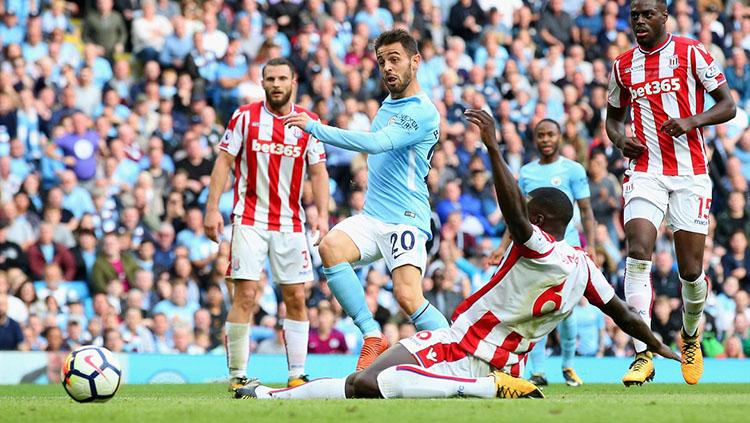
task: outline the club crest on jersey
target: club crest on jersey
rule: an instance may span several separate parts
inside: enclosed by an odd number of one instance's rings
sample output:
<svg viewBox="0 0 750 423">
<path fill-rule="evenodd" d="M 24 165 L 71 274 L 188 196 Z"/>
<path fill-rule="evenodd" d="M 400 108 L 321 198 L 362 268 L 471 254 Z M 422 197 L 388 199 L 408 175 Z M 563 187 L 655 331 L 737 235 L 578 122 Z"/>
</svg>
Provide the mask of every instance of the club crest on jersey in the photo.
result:
<svg viewBox="0 0 750 423">
<path fill-rule="evenodd" d="M 239 271 L 240 267 L 240 261 L 238 257 L 234 257 L 232 261 L 232 268 L 234 272 Z"/>
<path fill-rule="evenodd" d="M 669 58 L 669 62 L 668 67 L 671 69 L 677 69 L 679 66 L 679 56 L 675 54 Z"/>
<path fill-rule="evenodd" d="M 302 137 L 303 135 L 302 130 L 299 128 L 295 126 L 292 129 L 292 133 L 293 137 L 298 139 Z"/>
<path fill-rule="evenodd" d="M 562 179 L 558 176 L 556 176 L 551 178 L 550 183 L 551 185 L 556 187 L 561 185 L 562 183 Z"/>
</svg>

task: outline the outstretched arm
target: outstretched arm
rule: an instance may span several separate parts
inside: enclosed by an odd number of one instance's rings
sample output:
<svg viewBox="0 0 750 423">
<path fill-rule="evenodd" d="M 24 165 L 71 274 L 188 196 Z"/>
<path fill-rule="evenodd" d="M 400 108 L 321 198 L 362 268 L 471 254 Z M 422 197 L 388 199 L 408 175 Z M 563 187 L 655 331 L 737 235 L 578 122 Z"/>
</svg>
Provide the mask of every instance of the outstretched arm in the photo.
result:
<svg viewBox="0 0 750 423">
<path fill-rule="evenodd" d="M 525 199 L 507 165 L 501 155 L 496 137 L 494 118 L 483 110 L 469 109 L 465 112 L 466 119 L 480 128 L 481 137 L 488 150 L 492 168 L 494 185 L 496 190 L 498 202 L 507 224 L 511 239 L 518 244 L 523 244 L 530 238 L 533 231 L 526 208 Z"/>
<path fill-rule="evenodd" d="M 380 130 L 375 132 L 352 131 L 328 126 L 314 120 L 304 113 L 300 113 L 289 116 L 285 121 L 285 125 L 296 126 L 317 138 L 322 142 L 336 146 L 344 149 L 371 154 L 376 154 L 395 149 L 399 149 L 419 142 L 423 137 L 415 122 L 407 117 L 386 126 Z"/>
<path fill-rule="evenodd" d="M 650 329 L 637 313 L 616 296 L 613 296 L 611 300 L 604 305 L 599 307 L 603 312 L 612 318 L 617 325 L 627 334 L 647 344 L 649 350 L 666 358 L 681 361 L 679 357 L 669 347 L 665 345 L 656 338 Z"/>
</svg>

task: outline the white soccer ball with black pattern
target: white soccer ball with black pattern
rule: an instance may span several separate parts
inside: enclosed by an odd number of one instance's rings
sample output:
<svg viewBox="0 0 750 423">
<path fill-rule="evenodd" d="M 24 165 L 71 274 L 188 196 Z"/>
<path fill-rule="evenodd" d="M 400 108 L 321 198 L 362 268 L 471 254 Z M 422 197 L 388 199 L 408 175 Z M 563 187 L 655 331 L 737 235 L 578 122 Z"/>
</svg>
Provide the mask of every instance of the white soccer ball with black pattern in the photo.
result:
<svg viewBox="0 0 750 423">
<path fill-rule="evenodd" d="M 106 348 L 90 345 L 80 347 L 70 353 L 65 360 L 61 369 L 61 382 L 69 396 L 77 402 L 105 402 L 112 398 L 118 390 L 121 379 L 121 369 L 117 358 Z"/>
</svg>

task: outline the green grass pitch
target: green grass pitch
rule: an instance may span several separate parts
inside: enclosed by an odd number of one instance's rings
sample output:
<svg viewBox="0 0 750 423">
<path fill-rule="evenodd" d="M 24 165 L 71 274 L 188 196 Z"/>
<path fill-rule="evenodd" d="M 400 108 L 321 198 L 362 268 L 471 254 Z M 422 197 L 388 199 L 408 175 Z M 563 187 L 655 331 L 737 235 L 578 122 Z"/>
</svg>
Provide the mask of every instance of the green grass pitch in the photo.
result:
<svg viewBox="0 0 750 423">
<path fill-rule="evenodd" d="M 656 384 L 627 388 L 620 385 L 585 385 L 579 388 L 555 385 L 545 388 L 546 400 L 490 400 L 468 399 L 424 400 L 352 400 L 264 401 L 231 399 L 224 384 L 198 385 L 124 385 L 111 401 L 100 404 L 79 404 L 71 401 L 59 385 L 45 386 L 30 385 L 0 386 L 0 422 L 146 422 L 236 422 L 240 423 L 263 422 L 375 422 L 390 423 L 433 422 L 495 422 L 499 421 L 520 422 L 552 421 L 599 422 L 673 422 L 706 421 L 717 423 L 750 421 L 750 384 L 706 384 L 697 386 Z"/>
</svg>

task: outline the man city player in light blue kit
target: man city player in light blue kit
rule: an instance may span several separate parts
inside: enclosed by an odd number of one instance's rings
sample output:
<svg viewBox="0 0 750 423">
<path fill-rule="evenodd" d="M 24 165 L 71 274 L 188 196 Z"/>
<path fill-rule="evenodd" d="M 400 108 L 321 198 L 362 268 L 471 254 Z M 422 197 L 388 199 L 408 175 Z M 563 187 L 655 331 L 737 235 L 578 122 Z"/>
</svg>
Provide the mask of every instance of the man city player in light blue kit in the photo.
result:
<svg viewBox="0 0 750 423">
<path fill-rule="evenodd" d="M 401 307 L 411 318 L 418 330 L 432 330 L 449 326 L 441 313 L 424 298 L 421 286 L 426 260 L 425 242 L 431 237 L 429 196 L 425 180 L 430 168 L 430 160 L 439 138 L 439 113 L 417 82 L 416 73 L 421 60 L 415 40 L 404 29 L 383 32 L 375 41 L 375 50 L 382 79 L 390 94 L 384 101 L 374 120 L 371 132 L 349 131 L 331 127 L 312 120 L 305 114 L 291 115 L 284 123 L 301 128 L 325 143 L 350 150 L 368 153 L 368 186 L 363 214 L 347 218 L 332 229 L 321 241 L 319 249 L 329 286 L 347 314 L 351 316 L 364 335 L 365 340 L 357 365 L 357 371 L 370 365 L 388 346 L 366 303 L 363 290 L 352 268 L 352 264 L 367 263 L 383 258 L 392 275 L 394 294 Z"/>
<path fill-rule="evenodd" d="M 561 156 L 559 150 L 561 133 L 559 123 L 549 119 L 543 119 L 534 128 L 534 139 L 541 158 L 523 166 L 520 171 L 519 184 L 521 191 L 526 195 L 538 188 L 553 187 L 562 190 L 572 202 L 577 203 L 588 245 L 589 254 L 594 258 L 594 234 L 595 226 L 593 214 L 590 204 L 590 191 L 586 172 L 581 164 Z M 579 386 L 582 382 L 572 367 L 572 363 L 576 347 L 577 330 L 575 314 L 570 314 L 558 327 L 561 342 L 563 375 L 568 386 Z M 536 344 L 530 355 L 531 366 L 534 372 L 530 380 L 537 385 L 546 385 L 547 381 L 544 375 L 545 352 L 546 338 Z M 576 216 L 566 227 L 565 239 L 568 244 L 575 247 L 581 247 L 579 234 L 576 228 Z"/>
</svg>

